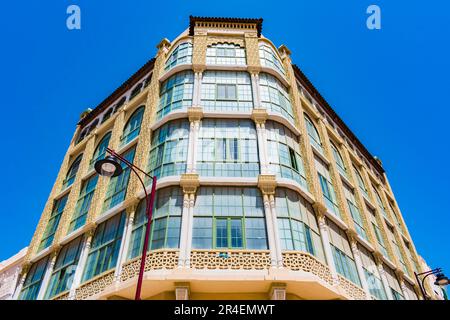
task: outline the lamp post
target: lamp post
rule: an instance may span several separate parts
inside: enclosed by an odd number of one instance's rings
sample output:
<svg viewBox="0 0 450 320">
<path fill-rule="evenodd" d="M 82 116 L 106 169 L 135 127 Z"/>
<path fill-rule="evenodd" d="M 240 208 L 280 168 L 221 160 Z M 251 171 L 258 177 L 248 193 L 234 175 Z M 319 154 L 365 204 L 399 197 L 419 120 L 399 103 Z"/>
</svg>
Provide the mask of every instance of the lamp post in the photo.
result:
<svg viewBox="0 0 450 320">
<path fill-rule="evenodd" d="M 148 248 L 148 244 L 151 227 L 153 206 L 154 206 L 157 179 L 156 176 L 151 176 L 144 171 L 127 160 L 113 150 L 106 148 L 106 152 L 110 154 L 110 155 L 96 162 L 94 166 L 97 173 L 100 175 L 113 178 L 120 175 L 123 171 L 120 161 L 122 162 L 134 172 L 138 178 L 144 190 L 146 201 L 146 208 L 147 224 L 146 226 L 144 244 L 141 259 L 138 281 L 135 296 L 135 300 L 141 300 L 141 291 L 144 271 L 145 269 L 145 261 Z M 144 183 L 138 172 L 142 173 L 146 176 L 152 179 L 152 188 L 151 193 L 149 196 Z"/>
<path fill-rule="evenodd" d="M 414 272 L 417 281 L 421 290 L 424 300 L 428 300 L 428 295 L 427 295 L 425 287 L 424 282 L 427 277 L 431 275 L 436 275 L 436 279 L 434 283 L 436 285 L 443 287 L 449 284 L 449 279 L 443 274 L 442 269 L 443 268 L 437 268 L 432 270 L 431 270 L 420 273 L 418 273 Z M 421 279 L 420 281 L 420 277 L 424 277 Z"/>
</svg>

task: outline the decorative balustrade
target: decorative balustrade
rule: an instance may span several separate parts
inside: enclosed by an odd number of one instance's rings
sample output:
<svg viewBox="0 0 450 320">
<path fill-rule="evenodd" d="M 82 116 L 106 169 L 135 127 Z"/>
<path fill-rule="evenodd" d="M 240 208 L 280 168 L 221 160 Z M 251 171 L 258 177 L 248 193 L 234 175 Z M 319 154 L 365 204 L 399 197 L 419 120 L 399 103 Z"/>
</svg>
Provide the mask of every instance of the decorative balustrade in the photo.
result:
<svg viewBox="0 0 450 320">
<path fill-rule="evenodd" d="M 113 269 L 106 272 L 94 278 L 83 284 L 78 288 L 77 287 L 75 296 L 76 300 L 81 300 L 86 299 L 94 295 L 102 292 L 107 287 L 113 283 L 115 270 Z"/>
<path fill-rule="evenodd" d="M 267 269 L 271 266 L 270 251 L 266 250 L 257 250 L 253 251 L 245 250 L 193 250 L 191 253 L 190 267 L 194 269 L 210 269 L 255 270 L 260 270 Z"/>
<path fill-rule="evenodd" d="M 287 251 L 282 253 L 283 257 L 283 265 L 284 267 L 294 271 L 302 271 L 311 273 L 315 275 L 327 283 L 332 286 L 333 284 L 333 280 L 331 272 L 328 266 L 327 266 L 318 260 L 310 254 L 305 252 L 291 251 Z"/>
<path fill-rule="evenodd" d="M 147 253 L 145 264 L 145 272 L 152 270 L 165 269 L 173 269 L 177 266 L 179 254 L 178 250 L 173 250 L 164 249 L 160 250 L 155 250 Z M 138 257 L 124 264 L 121 275 L 121 281 L 125 281 L 134 277 L 138 275 L 140 267 L 141 257 Z"/>
<path fill-rule="evenodd" d="M 69 292 L 66 291 L 66 292 L 61 293 L 52 298 L 52 300 L 69 300 Z"/>
<path fill-rule="evenodd" d="M 340 275 L 338 275 L 339 279 L 339 284 L 342 289 L 346 292 L 348 296 L 355 300 L 365 300 L 366 296 L 364 290 L 355 284 L 344 277 Z"/>
</svg>

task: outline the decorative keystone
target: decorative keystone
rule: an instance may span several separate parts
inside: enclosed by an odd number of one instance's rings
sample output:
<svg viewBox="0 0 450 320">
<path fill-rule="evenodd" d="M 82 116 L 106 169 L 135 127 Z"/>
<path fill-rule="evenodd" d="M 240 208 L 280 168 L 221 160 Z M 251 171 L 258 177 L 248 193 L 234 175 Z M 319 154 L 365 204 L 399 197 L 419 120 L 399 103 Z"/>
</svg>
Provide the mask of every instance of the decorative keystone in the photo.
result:
<svg viewBox="0 0 450 320">
<path fill-rule="evenodd" d="M 189 194 L 195 194 L 197 189 L 200 185 L 199 179 L 199 175 L 196 173 L 185 173 L 187 174 L 182 174 L 180 181 L 180 185 L 183 189 L 183 192 Z"/>
<path fill-rule="evenodd" d="M 251 117 L 253 121 L 257 124 L 264 124 L 266 121 L 268 117 L 268 114 L 266 109 L 262 108 L 256 108 L 254 109 L 253 109 Z"/>
<path fill-rule="evenodd" d="M 192 122 L 201 120 L 203 117 L 203 109 L 202 107 L 194 106 L 193 107 L 189 107 L 187 110 L 189 121 L 191 121 Z"/>
<path fill-rule="evenodd" d="M 276 179 L 275 175 L 267 174 L 260 174 L 258 177 L 258 186 L 261 190 L 263 194 L 270 195 L 274 195 L 275 193 L 275 189 L 277 185 Z"/>
</svg>

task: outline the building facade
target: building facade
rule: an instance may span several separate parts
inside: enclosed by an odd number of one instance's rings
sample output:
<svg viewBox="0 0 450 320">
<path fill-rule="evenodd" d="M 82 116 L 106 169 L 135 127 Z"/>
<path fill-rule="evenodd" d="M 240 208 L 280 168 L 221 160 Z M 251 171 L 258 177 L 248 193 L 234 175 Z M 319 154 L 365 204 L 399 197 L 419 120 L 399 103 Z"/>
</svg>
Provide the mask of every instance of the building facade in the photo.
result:
<svg viewBox="0 0 450 320">
<path fill-rule="evenodd" d="M 25 256 L 27 252 L 27 248 L 24 248 L 16 254 L 10 258 L 1 262 L 0 263 L 0 300 L 10 300 L 13 298 L 15 289 L 16 289 L 24 260 Z"/>
<path fill-rule="evenodd" d="M 164 38 L 158 45 L 156 55 L 98 106 L 83 113 L 79 122 L 28 250 L 26 263 L 15 299 L 133 299 L 146 223 L 144 193 L 136 176 L 125 167 L 121 175 L 112 179 L 96 175 L 93 164 L 104 157 L 108 146 L 158 179 L 156 201 L 142 292 L 142 299 L 418 299 L 420 292 L 414 281 L 414 271 L 420 269 L 417 253 L 380 161 L 372 156 L 328 104 L 298 67 L 292 63 L 289 49 L 283 45 L 278 48 L 262 34 L 262 19 L 242 19 L 190 17 L 190 27 L 171 42 Z M 150 192 L 152 181 L 146 181 Z"/>
</svg>

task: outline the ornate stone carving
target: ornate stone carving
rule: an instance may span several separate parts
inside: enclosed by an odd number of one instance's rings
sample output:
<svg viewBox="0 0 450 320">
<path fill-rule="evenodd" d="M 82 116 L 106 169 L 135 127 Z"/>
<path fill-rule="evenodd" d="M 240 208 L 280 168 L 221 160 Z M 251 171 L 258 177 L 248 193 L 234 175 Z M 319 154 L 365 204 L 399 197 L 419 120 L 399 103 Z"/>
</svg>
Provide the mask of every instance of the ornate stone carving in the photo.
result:
<svg viewBox="0 0 450 320">
<path fill-rule="evenodd" d="M 339 279 L 339 285 L 346 293 L 349 297 L 355 300 L 365 300 L 366 298 L 366 294 L 364 290 L 350 281 L 344 277 L 340 275 L 338 275 Z"/>
<path fill-rule="evenodd" d="M 270 251 L 266 250 L 251 251 L 245 250 L 193 250 L 191 253 L 190 262 L 191 268 L 198 269 L 228 269 L 237 270 L 241 269 L 246 270 L 260 270 L 267 269 L 271 266 Z"/>
<path fill-rule="evenodd" d="M 171 250 L 163 249 L 149 252 L 146 257 L 145 264 L 145 272 L 152 270 L 163 269 L 173 269 L 177 266 L 179 254 L 178 250 Z M 123 266 L 121 276 L 121 281 L 125 281 L 134 277 L 138 275 L 140 267 L 140 256 L 128 262 Z"/>
<path fill-rule="evenodd" d="M 190 107 L 187 109 L 188 117 L 190 122 L 199 121 L 203 118 L 203 108 L 201 107 Z"/>
<path fill-rule="evenodd" d="M 271 174 L 260 174 L 258 177 L 258 186 L 263 194 L 271 195 L 275 194 L 275 189 L 277 185 L 276 178 L 276 176 Z"/>
<path fill-rule="evenodd" d="M 333 286 L 333 278 L 329 267 L 322 263 L 314 257 L 308 253 L 305 252 L 293 251 L 282 252 L 283 260 L 283 267 L 287 268 L 294 271 L 302 271 L 312 273 L 331 286 Z"/>
<path fill-rule="evenodd" d="M 81 285 L 80 287 L 76 289 L 75 298 L 76 300 L 80 300 L 87 299 L 90 297 L 100 293 L 105 290 L 105 288 L 112 284 L 114 280 L 114 274 L 115 270 L 113 269 L 96 277 Z"/>
<path fill-rule="evenodd" d="M 267 110 L 263 108 L 256 108 L 252 110 L 252 114 L 251 117 L 253 121 L 257 124 L 265 124 L 266 120 L 267 120 L 268 116 Z"/>
<path fill-rule="evenodd" d="M 191 194 L 195 194 L 197 189 L 200 185 L 199 180 L 199 175 L 195 173 L 185 173 L 187 174 L 182 174 L 180 180 L 180 185 L 183 189 L 183 192 L 186 193 Z"/>
</svg>

